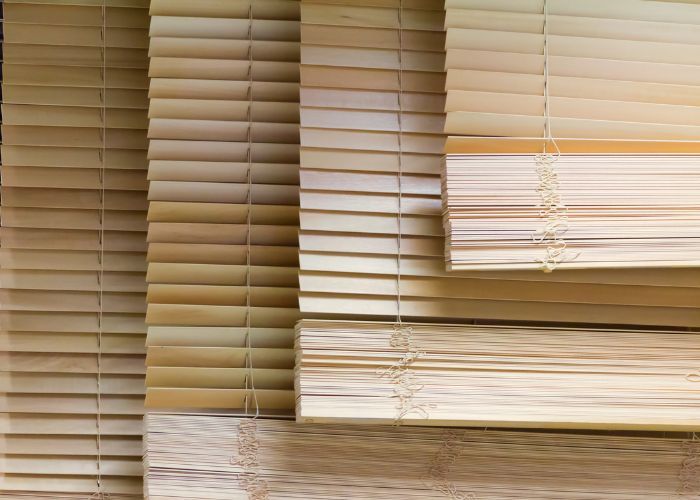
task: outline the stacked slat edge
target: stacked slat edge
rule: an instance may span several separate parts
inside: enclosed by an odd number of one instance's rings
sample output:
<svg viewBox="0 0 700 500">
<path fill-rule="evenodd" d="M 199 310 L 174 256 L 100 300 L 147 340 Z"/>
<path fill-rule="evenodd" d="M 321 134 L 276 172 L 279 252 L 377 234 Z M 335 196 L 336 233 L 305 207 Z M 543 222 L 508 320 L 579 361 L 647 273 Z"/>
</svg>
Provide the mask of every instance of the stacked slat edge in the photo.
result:
<svg viewBox="0 0 700 500">
<path fill-rule="evenodd" d="M 700 337 L 694 332 L 648 330 L 503 326 L 495 325 L 485 326 L 304 320 L 297 325 L 297 367 L 296 371 L 297 421 L 302 422 L 397 424 L 432 426 L 681 431 L 694 431 L 700 428 L 697 360 L 700 353 Z"/>
<path fill-rule="evenodd" d="M 582 500 L 619 498 L 623 500 L 683 498 L 693 498 L 700 490 L 692 469 L 697 460 L 698 442 L 683 434 L 665 436 L 587 435 L 555 433 L 498 431 L 479 429 L 446 429 L 384 426 L 299 424 L 276 420 L 259 419 L 255 421 L 227 416 L 152 414 L 148 415 L 144 454 L 147 465 L 146 494 L 150 500 L 182 498 L 247 500 L 254 486 L 261 498 L 280 499 L 433 499 L 450 498 L 495 500 L 533 498 L 549 500 Z"/>
<path fill-rule="evenodd" d="M 697 267 L 700 263 L 700 167 L 696 156 L 640 155 L 563 155 L 545 159 L 532 155 L 447 155 L 444 163 L 443 180 L 443 223 L 445 230 L 445 257 L 448 270 L 534 270 Z M 546 206 L 556 196 L 557 207 Z M 556 176 L 552 182 L 545 178 L 549 172 Z"/>
</svg>

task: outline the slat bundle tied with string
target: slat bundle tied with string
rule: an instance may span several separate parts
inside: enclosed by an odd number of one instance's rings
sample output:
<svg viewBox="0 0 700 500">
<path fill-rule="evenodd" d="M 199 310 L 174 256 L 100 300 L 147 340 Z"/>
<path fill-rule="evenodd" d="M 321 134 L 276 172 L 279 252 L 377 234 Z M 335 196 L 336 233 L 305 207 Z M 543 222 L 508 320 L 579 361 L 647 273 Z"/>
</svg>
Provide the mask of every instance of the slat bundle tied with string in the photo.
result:
<svg viewBox="0 0 700 500">
<path fill-rule="evenodd" d="M 403 322 L 411 332 L 411 349 L 421 354 L 410 362 L 410 405 L 406 405 L 405 394 L 395 391 L 396 381 L 384 375 L 388 372 L 401 374 L 405 356 L 400 349 L 389 347 L 396 333 L 393 323 L 304 320 L 297 325 L 297 420 L 301 422 L 371 424 L 392 425 L 399 417 L 402 424 L 429 426 L 468 426 L 628 430 L 695 431 L 700 430 L 700 416 L 697 411 L 700 400 L 696 381 L 700 348 L 700 338 L 696 333 L 670 330 L 646 330 L 421 324 Z"/>
<path fill-rule="evenodd" d="M 692 499 L 700 493 L 697 483 L 680 474 L 691 472 L 689 447 L 693 437 L 683 434 L 652 435 L 648 436 L 499 431 L 475 429 L 447 431 L 435 428 L 323 425 L 257 419 L 256 471 L 260 480 L 264 480 L 271 500 L 325 499 L 330 500 L 526 500 L 640 500 Z M 198 499 L 250 500 L 244 480 L 247 464 L 235 462 L 240 454 L 240 427 L 245 419 L 222 415 L 150 414 L 146 417 L 145 463 L 148 500 Z"/>
<path fill-rule="evenodd" d="M 480 318 L 500 320 L 688 326 L 700 326 L 700 269 L 642 269 L 570 270 L 559 265 L 556 272 L 518 271 L 446 271 L 440 176 L 444 145 L 445 74 L 443 62 L 445 42 L 443 2 L 395 0 L 386 2 L 306 0 L 302 1 L 300 236 L 300 309 L 304 318 L 340 317 L 396 321 L 400 301 L 402 319 L 452 322 Z M 528 173 L 533 180 L 529 190 L 537 205 L 539 184 L 532 156 Z M 547 249 L 541 243 L 533 259 L 546 259 Z M 541 232 L 548 222 L 540 217 L 531 232 Z M 543 66 L 537 65 L 538 82 L 543 80 Z M 544 119 L 538 122 L 538 134 L 544 130 Z M 539 138 L 537 152 L 541 152 L 543 140 Z M 560 191 L 564 204 L 572 205 Z M 536 25 L 541 38 L 542 22 Z M 402 11 L 399 30 L 399 6 Z"/>
<path fill-rule="evenodd" d="M 141 444 L 144 385 L 146 209 L 147 49 L 148 1 L 142 0 L 11 0 L 3 2 L 4 17 L 3 70 L 2 220 L 0 262 L 0 428 L 0 498 L 142 498 Z"/>
<path fill-rule="evenodd" d="M 444 170 L 444 223 L 446 235 L 446 262 L 449 270 L 538 270 L 589 269 L 671 267 L 700 266 L 700 164 L 694 156 L 592 155 L 561 155 L 556 162 L 550 189 L 542 187 L 541 175 L 537 170 L 543 168 L 540 159 L 531 155 L 448 155 Z M 555 197 L 544 201 L 543 188 Z"/>
<path fill-rule="evenodd" d="M 151 4 L 150 53 L 149 241 L 148 268 L 147 408 L 229 409 L 248 414 L 289 413 L 293 406 L 293 326 L 298 317 L 298 262 L 299 66 L 299 2 L 295 0 L 207 1 L 152 0 Z"/>
</svg>

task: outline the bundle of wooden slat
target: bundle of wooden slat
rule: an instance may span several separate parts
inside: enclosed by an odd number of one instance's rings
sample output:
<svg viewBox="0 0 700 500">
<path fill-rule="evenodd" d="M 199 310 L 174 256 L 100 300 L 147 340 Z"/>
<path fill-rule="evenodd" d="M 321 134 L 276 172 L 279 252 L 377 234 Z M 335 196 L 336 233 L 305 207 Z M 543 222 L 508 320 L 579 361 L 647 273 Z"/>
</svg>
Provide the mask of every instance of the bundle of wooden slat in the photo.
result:
<svg viewBox="0 0 700 500">
<path fill-rule="evenodd" d="M 571 268 L 579 269 L 637 267 L 684 267 L 700 265 L 700 165 L 694 156 L 586 155 L 447 155 L 443 172 L 443 218 L 446 234 L 446 259 L 449 270 L 513 270 Z"/>
<path fill-rule="evenodd" d="M 700 336 L 687 332 L 569 328 L 372 323 L 305 320 L 297 325 L 297 418 L 299 422 L 402 423 L 413 425 L 607 429 L 635 429 L 693 431 L 700 430 L 698 374 L 700 351 Z"/>
<path fill-rule="evenodd" d="M 539 499 L 548 500 L 667 500 L 671 498 L 696 498 L 700 486 L 694 466 L 697 462 L 700 443 L 685 436 L 669 437 L 645 437 L 480 430 L 447 430 L 430 428 L 317 425 L 299 425 L 288 421 L 243 419 L 226 416 L 152 414 L 147 417 L 145 444 L 146 497 L 153 500 L 186 498 L 240 500 L 258 499 L 281 500 L 303 499 L 326 500 L 368 499 L 379 500 L 424 500 L 428 499 L 493 500 Z"/>
</svg>

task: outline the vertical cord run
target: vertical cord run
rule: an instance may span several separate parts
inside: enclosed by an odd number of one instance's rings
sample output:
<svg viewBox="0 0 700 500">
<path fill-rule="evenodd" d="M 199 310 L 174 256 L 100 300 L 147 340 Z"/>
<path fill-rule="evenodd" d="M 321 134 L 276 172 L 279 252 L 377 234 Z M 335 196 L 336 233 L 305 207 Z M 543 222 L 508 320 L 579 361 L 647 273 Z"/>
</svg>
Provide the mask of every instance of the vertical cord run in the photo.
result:
<svg viewBox="0 0 700 500">
<path fill-rule="evenodd" d="M 561 154 L 558 146 L 552 135 L 551 126 L 549 84 L 549 44 L 548 31 L 549 27 L 548 10 L 548 1 L 544 0 L 543 9 L 543 31 L 544 39 L 543 48 L 544 62 L 543 66 L 544 80 L 544 113 L 545 117 L 544 134 L 546 140 L 543 153 L 547 153 L 547 143 L 551 142 L 556 151 L 556 158 Z"/>
<path fill-rule="evenodd" d="M 398 14 L 398 27 L 399 43 L 398 60 L 399 64 L 398 79 L 398 84 L 399 88 L 397 101 L 398 107 L 398 168 L 397 172 L 398 188 L 397 250 L 397 278 L 396 282 L 397 294 L 397 305 L 396 324 L 399 329 L 402 325 L 401 306 L 402 243 L 402 96 L 403 88 L 402 84 L 403 74 L 403 33 L 402 20 L 403 0 L 400 0 Z"/>
<path fill-rule="evenodd" d="M 567 250 L 567 242 L 562 238 L 569 228 L 567 208 L 561 198 L 559 188 L 559 180 L 555 165 L 561 154 L 558 146 L 552 135 L 549 90 L 549 51 L 548 28 L 548 2 L 544 0 L 543 9 L 543 29 L 544 41 L 543 45 L 544 101 L 544 138 L 543 151 L 535 156 L 536 172 L 539 180 L 537 190 L 540 197 L 540 208 L 539 215 L 544 223 L 543 228 L 533 233 L 532 238 L 535 243 L 544 245 L 545 255 L 535 259 L 540 265 L 540 269 L 547 273 L 554 271 L 562 263 L 577 258 L 578 254 L 571 255 Z M 549 153 L 547 147 L 550 142 L 554 146 L 555 154 Z"/>
<path fill-rule="evenodd" d="M 413 327 L 403 325 L 401 312 L 402 242 L 402 184 L 403 162 L 402 136 L 403 130 L 402 121 L 403 65 L 403 0 L 399 0 L 398 13 L 398 97 L 397 101 L 398 109 L 398 158 L 397 179 L 398 187 L 397 238 L 396 318 L 389 344 L 400 353 L 400 358 L 394 363 L 388 367 L 378 370 L 377 374 L 381 378 L 387 377 L 393 385 L 393 397 L 397 401 L 394 425 L 398 426 L 406 416 L 412 413 L 418 413 L 424 418 L 428 418 L 427 410 L 421 406 L 413 403 L 413 397 L 422 387 L 415 380 L 414 374 L 410 370 L 411 364 L 423 354 L 412 343 Z"/>
<path fill-rule="evenodd" d="M 104 498 L 104 490 L 102 482 L 102 476 L 101 461 L 102 457 L 101 442 L 101 415 L 102 411 L 101 392 L 102 348 L 103 319 L 104 263 L 105 229 L 105 192 L 106 162 L 106 71 L 106 0 L 102 0 L 101 11 L 101 66 L 100 113 L 101 122 L 100 135 L 101 142 L 99 152 L 100 165 L 99 176 L 99 239 L 98 262 L 99 266 L 98 275 L 98 289 L 97 348 L 97 381 L 96 434 L 97 474 L 96 481 L 97 485 L 96 498 Z"/>
<path fill-rule="evenodd" d="M 255 418 L 259 417 L 260 411 L 254 381 L 254 375 L 251 330 L 251 242 L 252 220 L 252 190 L 253 186 L 252 177 L 252 150 L 253 140 L 252 136 L 253 120 L 253 55 L 253 8 L 254 0 L 251 0 L 249 8 L 249 29 L 248 33 L 249 43 L 248 55 L 249 61 L 248 75 L 249 79 L 248 96 L 248 118 L 249 124 L 248 128 L 247 171 L 247 198 L 246 267 L 246 355 L 248 372 L 246 378 L 245 411 L 248 415 L 248 389 L 249 385 L 252 392 L 253 403 L 255 407 Z"/>
</svg>

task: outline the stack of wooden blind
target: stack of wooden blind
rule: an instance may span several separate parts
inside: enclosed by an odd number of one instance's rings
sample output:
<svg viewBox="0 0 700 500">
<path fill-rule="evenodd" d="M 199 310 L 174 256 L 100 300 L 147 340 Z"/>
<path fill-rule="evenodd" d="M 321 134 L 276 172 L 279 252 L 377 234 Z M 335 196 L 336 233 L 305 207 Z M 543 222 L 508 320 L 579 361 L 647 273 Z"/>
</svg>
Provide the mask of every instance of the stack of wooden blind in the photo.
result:
<svg viewBox="0 0 700 500">
<path fill-rule="evenodd" d="M 273 412 L 293 409 L 293 326 L 298 316 L 298 215 L 299 111 L 299 2 L 295 0 L 207 1 L 157 0 L 151 1 L 150 60 L 149 200 L 147 407 L 220 408 Z"/>
<path fill-rule="evenodd" d="M 698 151 L 697 139 L 700 133 L 700 4 L 642 0 L 605 1 L 529 0 L 446 0 L 447 104 L 446 132 L 451 136 L 448 141 L 448 152 L 466 152 L 478 150 L 517 152 L 542 150 L 542 140 L 524 140 L 543 137 L 545 133 L 545 94 L 549 95 L 548 107 L 552 135 L 559 139 L 562 148 L 576 147 L 582 151 Z M 463 136 L 517 138 L 495 143 Z M 577 146 L 572 146 L 570 139 L 585 140 Z M 651 141 L 645 145 L 636 141 Z"/>
<path fill-rule="evenodd" d="M 700 431 L 700 417 L 696 411 L 700 402 L 699 383 L 700 335 L 673 331 L 489 326 L 459 326 L 428 324 L 403 324 L 305 320 L 297 325 L 297 419 L 302 422 L 403 423 L 413 425 L 665 430 Z"/>
<path fill-rule="evenodd" d="M 146 494 L 150 500 L 178 499 L 326 499 L 330 500 L 361 499 L 393 500 L 416 499 L 515 500 L 526 499 L 565 500 L 619 500 L 694 498 L 700 493 L 700 484 L 695 473 L 700 443 L 686 436 L 648 437 L 469 430 L 446 430 L 432 428 L 313 425 L 298 425 L 286 421 L 241 419 L 225 416 L 150 414 L 147 418 L 145 442 Z"/>
<path fill-rule="evenodd" d="M 5 23 L 2 144 L 2 243 L 0 283 L 0 433 L 0 498 L 31 498 L 138 498 L 142 497 L 141 439 L 143 406 L 146 220 L 147 37 L 148 15 L 146 0 L 9 0 L 4 2 Z"/>
<path fill-rule="evenodd" d="M 444 234 L 441 221 L 441 172 L 443 91 L 441 2 L 403 2 L 403 13 L 398 0 L 377 7 L 377 2 L 323 1 L 303 1 L 302 20 L 300 308 L 304 317 L 394 318 L 400 310 L 405 317 L 459 321 L 472 318 L 595 323 L 700 326 L 700 269 L 670 269 L 562 270 L 547 274 L 538 271 L 446 272 L 444 258 Z"/>
<path fill-rule="evenodd" d="M 446 233 L 446 258 L 449 270 L 485 270 L 578 268 L 700 266 L 700 164 L 695 156 L 563 155 L 547 166 L 531 155 L 504 156 L 448 155 L 445 164 L 443 192 L 444 207 L 443 220 Z M 540 174 L 544 168 L 553 168 L 557 177 L 556 184 L 548 192 Z M 547 194 L 555 195 L 561 204 L 557 209 L 548 211 L 545 205 Z"/>
</svg>

